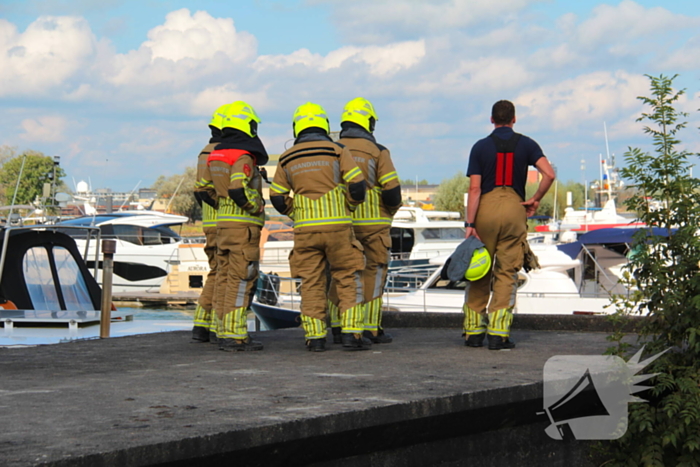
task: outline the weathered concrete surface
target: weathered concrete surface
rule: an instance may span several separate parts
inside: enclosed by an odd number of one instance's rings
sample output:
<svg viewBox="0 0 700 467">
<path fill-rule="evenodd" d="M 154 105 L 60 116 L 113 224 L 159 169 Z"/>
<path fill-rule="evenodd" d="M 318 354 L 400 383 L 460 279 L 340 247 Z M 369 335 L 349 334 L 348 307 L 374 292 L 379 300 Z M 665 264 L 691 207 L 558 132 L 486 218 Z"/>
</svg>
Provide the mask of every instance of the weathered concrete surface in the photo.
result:
<svg viewBox="0 0 700 467">
<path fill-rule="evenodd" d="M 589 315 L 521 314 L 516 313 L 513 318 L 512 329 L 522 330 L 600 332 L 612 333 L 613 326 L 607 315 Z M 464 314 L 460 312 L 456 313 L 432 312 L 394 312 L 388 311 L 383 313 L 383 325 L 387 327 L 430 328 L 440 327 L 462 329 Z M 638 316 L 629 316 L 622 327 L 623 331 L 629 333 L 638 331 L 646 318 Z"/>
<path fill-rule="evenodd" d="M 541 409 L 542 369 L 549 356 L 565 354 L 601 354 L 608 345 L 602 333 L 514 331 L 515 351 L 465 348 L 458 329 L 408 329 L 390 329 L 395 343 L 375 346 L 368 352 L 345 352 L 332 343 L 324 354 L 305 351 L 301 329 L 258 333 L 266 348 L 261 352 L 224 353 L 211 344 L 190 344 L 189 333 L 179 332 L 88 341 L 33 348 L 0 349 L 0 466 L 100 466 L 195 465 L 197 459 L 209 465 L 466 465 L 495 451 L 492 465 L 535 465 L 527 461 L 548 457 L 547 465 L 585 465 L 580 446 L 566 448 L 544 435 L 545 422 L 533 413 Z"/>
</svg>

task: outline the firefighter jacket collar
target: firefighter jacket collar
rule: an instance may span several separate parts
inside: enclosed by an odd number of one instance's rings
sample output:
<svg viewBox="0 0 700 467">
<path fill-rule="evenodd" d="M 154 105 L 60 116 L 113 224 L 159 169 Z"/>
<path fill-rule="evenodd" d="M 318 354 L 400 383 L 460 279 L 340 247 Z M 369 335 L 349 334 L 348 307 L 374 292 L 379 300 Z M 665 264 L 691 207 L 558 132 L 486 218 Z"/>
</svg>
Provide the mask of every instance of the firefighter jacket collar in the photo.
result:
<svg viewBox="0 0 700 467">
<path fill-rule="evenodd" d="M 332 142 L 332 139 L 324 132 L 307 132 L 308 129 L 302 132 L 295 140 L 295 144 L 318 141 L 325 141 Z"/>
<path fill-rule="evenodd" d="M 261 166 L 267 164 L 269 157 L 265 148 L 259 137 L 250 137 L 241 131 L 227 128 L 223 132 L 223 136 L 220 143 L 216 146 L 215 150 L 228 149 L 236 149 L 246 151 L 253 155 L 257 165 Z"/>
<path fill-rule="evenodd" d="M 359 125 L 352 122 L 342 122 L 341 127 L 340 138 L 361 138 L 366 139 L 376 144 L 376 140 L 374 136 Z"/>
<path fill-rule="evenodd" d="M 222 140 L 222 134 L 221 130 L 212 126 L 208 126 L 211 130 L 211 135 L 212 135 L 209 141 L 210 145 L 212 143 L 220 143 Z"/>
</svg>

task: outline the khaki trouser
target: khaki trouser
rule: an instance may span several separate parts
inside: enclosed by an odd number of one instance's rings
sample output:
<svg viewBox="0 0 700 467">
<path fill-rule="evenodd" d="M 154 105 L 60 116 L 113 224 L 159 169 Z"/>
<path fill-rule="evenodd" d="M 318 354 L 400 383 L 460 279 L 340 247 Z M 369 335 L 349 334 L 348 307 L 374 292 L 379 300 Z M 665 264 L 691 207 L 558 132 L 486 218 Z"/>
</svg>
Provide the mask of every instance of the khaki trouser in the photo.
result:
<svg viewBox="0 0 700 467">
<path fill-rule="evenodd" d="M 206 227 L 204 231 L 206 242 L 204 247 L 204 251 L 207 257 L 209 266 L 209 270 L 205 284 L 199 298 L 199 304 L 206 310 L 211 310 L 213 306 L 214 293 L 216 281 L 217 265 L 217 258 L 216 227 Z"/>
<path fill-rule="evenodd" d="M 484 313 L 488 307 L 489 318 L 488 333 L 507 336 L 512 318 L 511 312 L 515 304 L 518 271 L 523 267 L 524 249 L 527 239 L 526 208 L 521 205 L 522 199 L 511 187 L 498 187 L 481 197 L 475 223 L 478 234 L 494 261 L 491 271 L 482 279 L 468 283 L 465 292 L 466 306 L 471 312 Z M 467 334 L 474 333 L 475 329 L 468 329 L 465 323 Z M 478 321 L 472 319 L 467 321 Z"/>
<path fill-rule="evenodd" d="M 260 226 L 245 224 L 240 227 L 230 228 L 217 228 L 217 269 L 214 305 L 218 319 L 217 328 L 217 337 L 222 338 L 245 339 L 247 335 L 247 311 L 251 301 L 258 275 L 260 252 Z"/>
<path fill-rule="evenodd" d="M 354 237 L 351 225 L 349 224 L 337 231 L 305 233 L 295 233 L 293 250 L 290 256 L 290 265 L 293 276 L 301 278 L 302 314 L 312 319 L 326 321 L 326 293 L 327 289 L 326 262 L 330 268 L 330 274 L 336 286 L 341 316 L 350 310 L 354 318 L 344 320 L 343 331 L 348 332 L 363 332 L 363 322 L 361 304 L 363 300 L 361 276 L 359 272 L 365 267 L 361 244 Z M 307 330 L 307 338 L 322 337 L 317 331 L 315 335 Z"/>
<path fill-rule="evenodd" d="M 215 292 L 217 265 L 217 259 L 216 254 L 217 250 L 216 237 L 216 227 L 208 227 L 203 229 L 205 236 L 205 242 L 204 251 L 207 257 L 209 266 L 209 270 L 205 284 L 199 298 L 198 303 L 197 311 L 195 315 L 195 326 L 199 326 L 206 327 L 215 332 L 215 320 L 211 311 L 214 310 L 213 303 Z"/>
<path fill-rule="evenodd" d="M 382 297 L 388 271 L 388 265 L 390 258 L 391 239 L 389 226 L 383 226 L 376 230 L 355 229 L 354 234 L 363 247 L 365 259 L 365 267 L 361 274 L 363 286 L 363 303 L 365 307 L 365 319 L 364 330 L 377 331 L 381 324 L 381 317 Z M 339 303 L 334 280 L 329 289 L 328 298 L 331 303 L 331 311 L 338 307 Z M 331 312 L 331 325 L 339 326 L 340 321 Z"/>
</svg>

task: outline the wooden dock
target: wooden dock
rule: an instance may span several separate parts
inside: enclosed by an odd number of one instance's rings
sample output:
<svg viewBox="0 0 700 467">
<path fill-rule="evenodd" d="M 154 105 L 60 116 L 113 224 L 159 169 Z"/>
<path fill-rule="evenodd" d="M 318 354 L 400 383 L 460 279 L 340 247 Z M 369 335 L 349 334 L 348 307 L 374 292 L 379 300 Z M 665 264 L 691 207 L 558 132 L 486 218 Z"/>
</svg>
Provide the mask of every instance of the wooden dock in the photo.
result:
<svg viewBox="0 0 700 467">
<path fill-rule="evenodd" d="M 159 293 L 131 292 L 120 292 L 112 294 L 114 306 L 121 307 L 195 307 L 200 293 L 192 292 L 185 292 L 165 294 Z"/>
</svg>

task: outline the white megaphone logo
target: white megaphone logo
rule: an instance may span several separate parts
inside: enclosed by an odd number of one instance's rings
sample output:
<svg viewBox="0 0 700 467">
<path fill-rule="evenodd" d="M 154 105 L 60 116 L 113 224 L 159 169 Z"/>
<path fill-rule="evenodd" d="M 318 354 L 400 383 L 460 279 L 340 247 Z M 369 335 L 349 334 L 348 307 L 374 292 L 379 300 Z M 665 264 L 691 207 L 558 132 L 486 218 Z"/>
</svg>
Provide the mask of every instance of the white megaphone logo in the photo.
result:
<svg viewBox="0 0 700 467">
<path fill-rule="evenodd" d="M 626 433 L 628 422 L 628 402 L 646 402 L 632 395 L 649 387 L 636 385 L 656 375 L 652 374 L 635 376 L 642 369 L 665 353 L 668 349 L 640 362 L 644 346 L 627 362 L 617 356 L 554 356 L 547 361 L 544 368 L 543 412 L 548 418 L 551 424 L 544 430 L 551 438 L 561 440 L 605 440 L 618 439 Z"/>
</svg>

